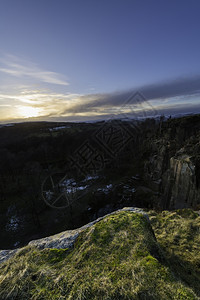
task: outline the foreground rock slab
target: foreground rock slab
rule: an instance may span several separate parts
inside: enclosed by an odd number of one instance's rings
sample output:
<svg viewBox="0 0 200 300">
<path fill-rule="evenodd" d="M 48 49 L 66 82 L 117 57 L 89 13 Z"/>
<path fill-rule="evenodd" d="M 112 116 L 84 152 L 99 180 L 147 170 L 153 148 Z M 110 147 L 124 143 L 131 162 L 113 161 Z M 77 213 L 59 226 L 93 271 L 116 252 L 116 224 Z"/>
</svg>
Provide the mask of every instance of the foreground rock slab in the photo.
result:
<svg viewBox="0 0 200 300">
<path fill-rule="evenodd" d="M 81 232 L 97 223 L 103 219 L 104 219 L 111 215 L 118 213 L 122 211 L 128 211 L 141 214 L 149 221 L 148 214 L 143 211 L 142 209 L 133 207 L 125 207 L 125 208 L 118 210 L 99 218 L 77 229 L 64 231 L 60 233 L 47 237 L 31 241 L 27 244 L 30 246 L 34 246 L 41 250 L 47 248 L 54 249 L 52 248 L 61 249 L 72 248 L 76 240 Z M 19 249 L 11 250 L 0 250 L 0 263 L 1 263 L 7 260 L 18 252 L 22 248 L 17 248 Z"/>
</svg>

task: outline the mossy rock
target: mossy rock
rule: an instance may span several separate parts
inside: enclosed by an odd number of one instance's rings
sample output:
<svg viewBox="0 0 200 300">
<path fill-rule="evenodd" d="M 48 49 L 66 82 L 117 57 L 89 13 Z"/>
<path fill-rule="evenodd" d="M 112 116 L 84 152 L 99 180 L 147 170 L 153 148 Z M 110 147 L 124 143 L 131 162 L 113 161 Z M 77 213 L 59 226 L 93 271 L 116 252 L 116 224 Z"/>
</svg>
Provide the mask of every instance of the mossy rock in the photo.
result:
<svg viewBox="0 0 200 300">
<path fill-rule="evenodd" d="M 145 216 L 141 214 L 128 211 L 121 211 L 107 217 L 81 233 L 75 243 L 73 249 L 47 249 L 41 250 L 29 246 L 4 263 L 0 265 L 0 299 L 89 299 L 93 300 L 106 299 L 198 299 L 194 291 L 184 282 L 175 276 L 165 255 L 163 250 L 158 243 L 150 224 Z M 156 212 L 153 216 L 157 218 Z"/>
</svg>

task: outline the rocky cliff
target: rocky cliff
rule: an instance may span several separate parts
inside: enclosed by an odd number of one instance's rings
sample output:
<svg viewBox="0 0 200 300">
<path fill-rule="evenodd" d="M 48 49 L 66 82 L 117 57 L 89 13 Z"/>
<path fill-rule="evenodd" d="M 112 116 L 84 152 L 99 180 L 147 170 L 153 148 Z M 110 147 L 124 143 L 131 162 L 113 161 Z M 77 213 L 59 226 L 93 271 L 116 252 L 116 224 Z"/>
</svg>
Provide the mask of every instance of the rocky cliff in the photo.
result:
<svg viewBox="0 0 200 300">
<path fill-rule="evenodd" d="M 17 124 L 10 128 L 0 129 L 0 152 L 1 156 L 0 167 L 0 225 L 1 229 L 0 233 L 1 249 L 13 249 L 24 246 L 31 240 L 52 235 L 65 230 L 78 228 L 102 216 L 125 206 L 131 206 L 152 209 L 173 209 L 187 207 L 197 208 L 200 203 L 200 115 L 165 120 L 147 119 L 136 123 L 130 120 L 125 122 L 113 120 L 113 124 L 100 123 L 88 124 L 65 124 L 66 127 L 58 132 L 52 131 L 49 137 L 49 129 L 54 125 L 49 123 Z M 92 156 L 88 171 L 83 174 L 77 168 L 73 173 L 68 172 L 68 159 L 71 160 L 71 154 L 76 152 L 82 144 L 101 129 L 110 130 L 118 133 L 122 131 L 131 134 L 127 140 L 120 139 L 122 135 L 107 139 L 113 141 L 109 145 L 110 150 L 114 149 L 115 142 L 121 145 L 115 153 L 115 158 L 96 142 L 90 139 L 92 147 L 99 155 L 97 160 Z M 51 205 L 60 189 L 66 193 L 60 198 L 57 208 Z M 62 187 L 58 186 L 60 178 L 69 178 L 62 182 Z M 68 197 L 75 200 L 67 204 L 65 202 Z M 53 179 L 55 183 L 55 187 L 50 186 Z M 63 200 L 63 210 L 59 208 Z"/>
<path fill-rule="evenodd" d="M 161 131 L 146 141 L 145 147 L 147 147 L 149 155 L 147 160 L 144 163 L 144 178 L 146 179 L 147 183 L 157 194 L 157 205 L 163 209 L 172 209 L 192 207 L 195 208 L 200 204 L 200 186 L 199 188 L 200 177 L 200 116 L 189 117 L 171 120 L 171 119 L 163 123 Z"/>
<path fill-rule="evenodd" d="M 164 193 L 163 198 L 165 199 L 165 203 L 166 207 L 173 208 L 196 207 L 200 202 L 200 192 L 199 188 L 197 184 L 198 179 L 195 171 L 197 167 L 192 157 L 186 154 L 176 156 L 170 158 L 170 166 L 168 170 L 164 173 L 162 177 L 163 181 L 163 187 Z"/>
</svg>

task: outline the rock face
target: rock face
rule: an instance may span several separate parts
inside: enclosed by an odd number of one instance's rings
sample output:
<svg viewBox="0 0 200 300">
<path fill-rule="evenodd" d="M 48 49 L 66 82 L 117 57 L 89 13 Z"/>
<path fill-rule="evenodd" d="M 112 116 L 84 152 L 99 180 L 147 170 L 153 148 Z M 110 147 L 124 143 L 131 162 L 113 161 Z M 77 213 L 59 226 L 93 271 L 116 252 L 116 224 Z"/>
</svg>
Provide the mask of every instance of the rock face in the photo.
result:
<svg viewBox="0 0 200 300">
<path fill-rule="evenodd" d="M 147 141 L 145 145 L 148 155 L 144 163 L 144 177 L 149 187 L 155 192 L 157 192 L 157 205 L 162 209 L 196 208 L 200 205 L 200 125 L 200 116 L 192 119 L 192 117 L 172 120 L 163 123 L 164 128 L 152 138 Z"/>
<path fill-rule="evenodd" d="M 196 158 L 185 152 L 183 154 L 179 154 L 179 150 L 175 155 L 172 156 L 166 155 L 166 151 L 162 156 L 162 151 L 159 156 L 154 156 L 148 164 L 148 166 L 151 162 L 151 172 L 148 173 L 148 179 L 152 188 L 159 193 L 160 201 L 160 207 L 163 209 L 196 208 L 200 203 L 199 173 L 199 169 Z"/>
<path fill-rule="evenodd" d="M 192 207 L 196 207 L 199 202 L 200 204 L 200 191 L 197 185 L 197 181 L 198 181 L 195 170 L 196 168 L 194 161 L 193 162 L 191 157 L 185 154 L 177 157 L 172 157 L 170 160 L 170 167 L 163 176 L 163 181 L 164 193 L 163 197 L 166 202 L 166 207 L 177 209 L 178 208 Z"/>
<path fill-rule="evenodd" d="M 14 249 L 16 250 L 0 250 L 0 263 L 1 263 L 7 260 L 11 257 L 17 252 L 18 252 L 19 249 Z"/>
<path fill-rule="evenodd" d="M 142 209 L 131 207 L 126 207 L 124 208 L 116 211 L 102 217 L 101 217 L 86 225 L 74 230 L 68 230 L 52 236 L 31 241 L 28 245 L 37 247 L 39 249 L 52 248 L 61 249 L 72 248 L 74 244 L 74 243 L 81 232 L 90 227 L 91 227 L 98 222 L 107 217 L 111 215 L 116 214 L 122 211 L 128 211 L 141 214 L 149 221 L 148 214 L 143 211 Z M 11 250 L 1 250 L 0 253 L 0 263 L 8 259 L 14 255 L 14 254 L 20 250 L 20 247 L 19 249 Z"/>
</svg>

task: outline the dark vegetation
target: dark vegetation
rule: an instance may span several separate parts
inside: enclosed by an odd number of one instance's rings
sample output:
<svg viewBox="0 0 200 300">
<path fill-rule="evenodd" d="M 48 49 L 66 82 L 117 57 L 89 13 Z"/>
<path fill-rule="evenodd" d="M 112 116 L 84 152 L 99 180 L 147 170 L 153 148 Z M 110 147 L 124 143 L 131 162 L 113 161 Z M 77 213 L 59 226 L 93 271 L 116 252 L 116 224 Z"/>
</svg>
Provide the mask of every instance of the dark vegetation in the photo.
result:
<svg viewBox="0 0 200 300">
<path fill-rule="evenodd" d="M 176 119 L 160 120 L 149 119 L 138 122 L 112 121 L 106 126 L 104 122 L 92 123 L 55 123 L 43 122 L 15 124 L 11 126 L 0 126 L 0 229 L 1 249 L 15 248 L 24 245 L 31 240 L 69 229 L 76 228 L 104 214 L 125 206 L 134 206 L 160 210 L 172 208 L 165 193 L 162 183 L 162 176 L 169 167 L 169 161 L 183 146 L 185 152 L 193 157 L 196 168 L 195 183 L 198 190 L 200 179 L 200 148 L 199 144 L 200 122 L 200 115 Z M 99 178 L 88 180 L 86 192 L 79 200 L 70 202 L 68 206 L 62 209 L 52 208 L 45 203 L 41 189 L 46 178 L 57 174 L 66 175 L 80 183 L 90 176 Z M 80 167 L 72 165 L 73 157 L 77 163 L 78 151 L 87 140 L 95 152 L 94 159 L 98 156 L 102 158 L 101 162 L 96 159 L 95 168 L 90 154 L 91 166 L 87 166 L 83 161 Z M 97 132 L 102 139 L 102 128 L 107 135 L 104 139 L 109 145 L 107 150 L 97 139 Z M 112 138 L 112 128 L 119 133 L 117 137 L 118 142 Z M 190 203 L 191 208 L 195 206 L 199 203 Z M 126 142 L 128 137 L 131 132 L 131 138 Z"/>
</svg>

